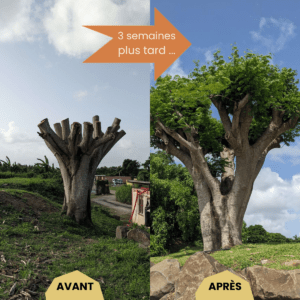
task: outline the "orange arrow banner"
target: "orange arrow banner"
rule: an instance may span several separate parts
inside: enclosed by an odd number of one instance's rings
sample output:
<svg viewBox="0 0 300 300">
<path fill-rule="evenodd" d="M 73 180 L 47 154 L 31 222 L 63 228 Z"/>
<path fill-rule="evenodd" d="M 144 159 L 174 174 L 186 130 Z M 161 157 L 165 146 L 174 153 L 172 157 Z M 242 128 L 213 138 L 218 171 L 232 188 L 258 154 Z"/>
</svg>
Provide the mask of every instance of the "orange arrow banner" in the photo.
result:
<svg viewBox="0 0 300 300">
<path fill-rule="evenodd" d="M 120 26 L 116 25 L 112 26 L 83 26 L 111 37 L 113 38 L 90 57 L 83 62 L 86 63 L 155 63 L 154 78 L 155 80 L 180 56 L 192 45 L 155 7 L 155 25 L 151 26 Z"/>
</svg>

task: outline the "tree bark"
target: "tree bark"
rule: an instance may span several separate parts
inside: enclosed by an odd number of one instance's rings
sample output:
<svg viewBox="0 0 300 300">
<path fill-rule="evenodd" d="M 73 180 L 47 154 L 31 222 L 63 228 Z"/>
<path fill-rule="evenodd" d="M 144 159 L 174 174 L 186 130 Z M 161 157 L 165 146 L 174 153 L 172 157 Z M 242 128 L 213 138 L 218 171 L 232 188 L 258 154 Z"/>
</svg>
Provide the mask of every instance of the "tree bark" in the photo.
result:
<svg viewBox="0 0 300 300">
<path fill-rule="evenodd" d="M 44 140 L 46 144 L 55 156 L 58 161 L 63 180 L 65 195 L 62 210 L 66 215 L 76 220 L 77 223 L 89 226 L 93 225 L 91 217 L 91 201 L 90 197 L 96 171 L 99 164 L 104 157 L 117 142 L 126 134 L 123 130 L 118 132 L 120 120 L 116 118 L 111 127 L 108 128 L 105 134 L 101 131 L 101 124 L 99 121 L 99 116 L 93 116 L 93 124 L 86 122 L 83 124 L 84 130 L 82 136 L 81 124 L 74 122 L 70 128 L 68 119 L 64 120 L 60 123 L 54 124 L 55 132 L 51 128 L 46 118 L 38 126 L 40 130 L 38 133 Z"/>
</svg>

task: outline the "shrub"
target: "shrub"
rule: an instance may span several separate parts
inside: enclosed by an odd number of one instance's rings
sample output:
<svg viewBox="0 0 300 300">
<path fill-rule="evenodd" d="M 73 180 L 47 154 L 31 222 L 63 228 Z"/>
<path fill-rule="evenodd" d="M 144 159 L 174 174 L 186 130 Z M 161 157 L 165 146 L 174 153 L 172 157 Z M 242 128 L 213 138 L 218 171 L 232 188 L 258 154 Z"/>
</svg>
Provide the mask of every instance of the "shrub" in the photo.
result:
<svg viewBox="0 0 300 300">
<path fill-rule="evenodd" d="M 29 178 L 33 178 L 35 176 L 34 172 L 30 171 L 31 172 L 26 173 L 26 177 Z"/>
<path fill-rule="evenodd" d="M 289 242 L 289 238 L 288 240 L 286 237 L 279 233 L 267 233 L 267 241 L 271 243 L 285 243 Z"/>
<path fill-rule="evenodd" d="M 6 178 L 10 178 L 14 176 L 10 173 L 12 172 L 1 172 L 0 174 L 0 178 L 4 178 L 2 179 Z"/>
<path fill-rule="evenodd" d="M 124 203 L 131 204 L 132 200 L 132 186 L 128 185 L 124 185 L 117 189 L 115 196 L 116 194 L 116 199 L 120 202 Z"/>
<path fill-rule="evenodd" d="M 268 240 L 268 234 L 266 230 L 264 229 L 262 225 L 252 225 L 247 228 L 247 242 L 250 243 L 266 243 Z"/>
</svg>

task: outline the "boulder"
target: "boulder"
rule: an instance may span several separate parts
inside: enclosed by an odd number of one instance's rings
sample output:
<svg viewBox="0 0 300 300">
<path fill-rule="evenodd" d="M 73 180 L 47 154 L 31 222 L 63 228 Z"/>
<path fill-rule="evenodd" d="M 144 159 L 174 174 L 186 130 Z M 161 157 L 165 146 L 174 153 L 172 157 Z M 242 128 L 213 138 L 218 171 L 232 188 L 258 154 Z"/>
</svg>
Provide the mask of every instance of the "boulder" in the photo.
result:
<svg viewBox="0 0 300 300">
<path fill-rule="evenodd" d="M 278 270 L 272 269 L 262 266 L 257 266 L 248 267 L 238 272 L 224 266 L 217 261 L 207 253 L 197 252 L 189 258 L 181 269 L 177 260 L 172 260 L 168 259 L 156 264 L 150 268 L 150 300 L 195 300 L 195 294 L 200 285 L 205 278 L 227 270 L 247 281 L 250 285 L 255 300 L 275 300 L 279 299 L 294 300 L 300 300 L 300 269 L 290 270 Z M 300 260 L 291 260 L 293 261 L 283 263 L 283 265 L 298 266 Z"/>
<path fill-rule="evenodd" d="M 150 268 L 150 300 L 157 300 L 163 298 L 164 300 L 168 299 L 165 295 L 170 293 L 170 292 L 174 291 L 174 284 L 177 277 L 180 271 L 180 265 L 177 259 L 168 259 L 156 264 Z"/>
<path fill-rule="evenodd" d="M 175 282 L 175 300 L 195 300 L 195 294 L 200 285 L 205 278 L 211 276 L 215 275 L 226 270 L 227 270 L 249 282 L 247 278 L 241 274 L 236 272 L 231 269 L 226 267 L 221 264 L 208 254 L 203 252 L 198 252 L 191 256 L 190 256 L 182 268 Z"/>
<path fill-rule="evenodd" d="M 127 236 L 127 232 L 128 234 L 129 228 L 126 226 L 117 226 L 116 231 L 116 238 L 119 239 L 126 238 Z"/>
<path fill-rule="evenodd" d="M 286 266 L 300 266 L 300 260 L 294 260 L 286 262 L 283 264 Z"/>
<path fill-rule="evenodd" d="M 150 234 L 147 232 L 138 228 L 130 230 L 127 234 L 127 238 L 130 239 L 131 239 L 142 244 L 147 247 L 150 245 Z"/>
<path fill-rule="evenodd" d="M 253 295 L 255 300 L 279 299 L 283 299 L 300 300 L 300 269 L 292 270 L 279 270 L 271 269 L 261 266 L 253 266 L 247 268 L 243 270 L 243 272 L 251 282 L 251 287 Z"/>
</svg>

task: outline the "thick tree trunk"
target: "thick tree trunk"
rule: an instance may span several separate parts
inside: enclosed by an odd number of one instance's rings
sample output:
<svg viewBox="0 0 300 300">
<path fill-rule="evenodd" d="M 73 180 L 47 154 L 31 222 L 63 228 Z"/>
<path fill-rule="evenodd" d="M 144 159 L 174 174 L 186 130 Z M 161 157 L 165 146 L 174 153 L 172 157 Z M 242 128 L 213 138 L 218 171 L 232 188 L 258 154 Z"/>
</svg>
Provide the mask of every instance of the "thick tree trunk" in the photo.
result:
<svg viewBox="0 0 300 300">
<path fill-rule="evenodd" d="M 68 216 L 76 220 L 77 223 L 85 225 L 92 225 L 91 214 L 91 203 L 90 196 L 92 188 L 94 178 L 95 174 L 90 172 L 89 168 L 90 160 L 88 156 L 83 156 L 79 164 L 78 170 L 74 176 L 72 176 L 68 173 L 65 165 L 60 163 L 60 168 L 63 175 L 63 179 L 65 194 L 64 204 L 62 210 Z"/>
<path fill-rule="evenodd" d="M 243 198 L 237 199 L 237 196 L 232 193 L 225 195 L 220 194 L 212 196 L 211 194 L 203 198 L 203 189 L 196 187 L 199 206 L 201 229 L 204 247 L 204 251 L 215 250 L 222 248 L 223 249 L 227 249 L 233 247 L 233 246 L 242 244 L 241 234 L 243 219 L 245 213 L 244 206 L 247 206 L 251 193 L 251 192 L 246 193 Z"/>
<path fill-rule="evenodd" d="M 64 188 L 64 201 L 62 209 L 62 213 L 76 220 L 77 223 L 85 225 L 92 225 L 91 212 L 91 201 L 90 196 L 97 168 L 99 164 L 104 157 L 117 142 L 125 135 L 124 131 L 118 132 L 120 120 L 116 118 L 111 127 L 108 128 L 105 134 L 101 131 L 101 124 L 98 116 L 94 116 L 93 120 L 93 124 L 85 122 L 83 136 L 81 132 L 81 124 L 74 122 L 70 130 L 68 119 L 62 121 L 62 127 L 58 122 L 54 126 L 56 133 L 51 129 L 47 119 L 43 120 L 38 126 L 41 132 L 39 135 L 45 140 L 46 144 L 56 157 L 58 161 L 63 180 Z"/>
<path fill-rule="evenodd" d="M 255 159 L 252 152 L 242 156 L 237 155 L 239 164 L 244 166 L 244 168 L 237 168 L 236 172 L 239 176 L 235 179 L 234 150 L 224 147 L 221 157 L 227 159 L 229 163 L 225 168 L 222 176 L 220 184 L 213 184 L 214 188 L 210 188 L 206 182 L 200 168 L 196 171 L 197 167 L 196 156 L 192 155 L 194 168 L 190 168 L 189 171 L 193 179 L 194 185 L 197 193 L 201 228 L 204 247 L 204 251 L 216 250 L 221 248 L 226 249 L 242 244 L 241 233 L 243 219 L 249 199 L 251 195 L 253 185 L 256 175 L 253 163 Z"/>
</svg>

